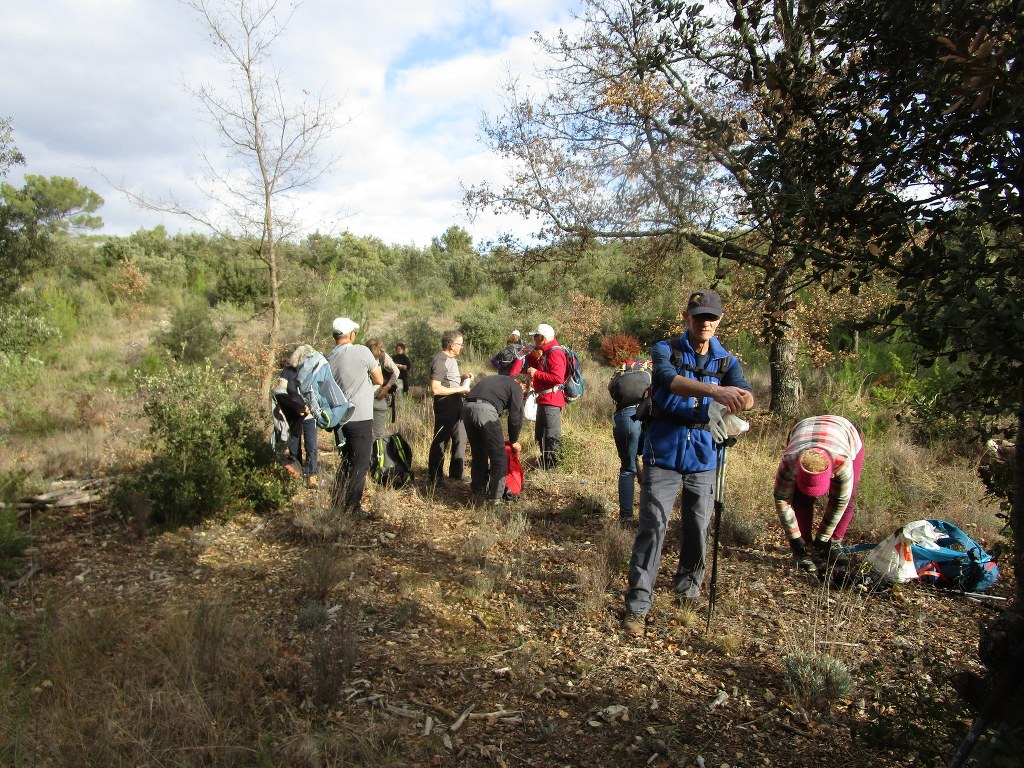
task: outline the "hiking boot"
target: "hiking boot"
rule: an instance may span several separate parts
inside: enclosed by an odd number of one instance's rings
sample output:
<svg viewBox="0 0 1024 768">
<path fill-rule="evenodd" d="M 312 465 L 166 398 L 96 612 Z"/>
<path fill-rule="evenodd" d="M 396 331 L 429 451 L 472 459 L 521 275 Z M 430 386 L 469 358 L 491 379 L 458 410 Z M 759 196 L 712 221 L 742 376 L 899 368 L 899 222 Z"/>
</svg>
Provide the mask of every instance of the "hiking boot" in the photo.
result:
<svg viewBox="0 0 1024 768">
<path fill-rule="evenodd" d="M 625 530 L 637 530 L 639 525 L 638 520 L 634 517 L 624 517 L 620 516 L 618 519 L 618 525 Z"/>
<path fill-rule="evenodd" d="M 376 520 L 378 516 L 373 513 L 368 511 L 361 507 L 358 507 L 352 514 L 352 519 L 356 521 L 363 521 Z"/>
<path fill-rule="evenodd" d="M 621 626 L 627 636 L 634 637 L 641 637 L 645 634 L 646 620 L 645 615 L 634 613 L 627 611 L 622 621 Z"/>
<path fill-rule="evenodd" d="M 307 488 L 313 489 L 317 489 L 319 487 L 318 483 L 318 479 L 317 475 L 311 475 L 307 477 L 306 482 Z"/>
</svg>

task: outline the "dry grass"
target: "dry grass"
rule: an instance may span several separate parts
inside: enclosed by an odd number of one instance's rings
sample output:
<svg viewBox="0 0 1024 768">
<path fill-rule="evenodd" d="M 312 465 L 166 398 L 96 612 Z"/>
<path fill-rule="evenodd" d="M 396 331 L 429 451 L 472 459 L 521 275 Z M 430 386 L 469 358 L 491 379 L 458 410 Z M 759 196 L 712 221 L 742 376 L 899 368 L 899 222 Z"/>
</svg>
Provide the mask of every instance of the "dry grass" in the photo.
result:
<svg viewBox="0 0 1024 768">
<path fill-rule="evenodd" d="M 622 574 L 627 565 L 633 541 L 633 532 L 622 529 L 614 518 L 606 518 L 593 543 L 593 554 L 577 569 L 577 579 L 579 587 L 579 611 L 585 616 L 599 613 L 604 609 L 607 592 L 616 578 Z"/>
<path fill-rule="evenodd" d="M 299 570 L 303 588 L 308 597 L 320 603 L 326 603 L 331 592 L 347 575 L 352 569 L 351 563 L 340 555 L 339 551 L 330 547 L 318 546 L 310 549 L 303 559 Z"/>
<path fill-rule="evenodd" d="M 215 604 L 201 603 L 190 608 L 170 610 L 149 632 L 129 631 L 138 617 L 116 607 L 90 609 L 71 607 L 52 608 L 35 626 L 37 655 L 30 676 L 34 684 L 20 702 L 16 731 L 8 730 L 1 753 L 15 760 L 6 764 L 30 764 L 17 753 L 31 748 L 34 763 L 68 766 L 231 765 L 249 761 L 273 715 L 260 674 L 272 661 L 271 646 L 250 627 L 244 628 L 228 610 Z"/>
</svg>

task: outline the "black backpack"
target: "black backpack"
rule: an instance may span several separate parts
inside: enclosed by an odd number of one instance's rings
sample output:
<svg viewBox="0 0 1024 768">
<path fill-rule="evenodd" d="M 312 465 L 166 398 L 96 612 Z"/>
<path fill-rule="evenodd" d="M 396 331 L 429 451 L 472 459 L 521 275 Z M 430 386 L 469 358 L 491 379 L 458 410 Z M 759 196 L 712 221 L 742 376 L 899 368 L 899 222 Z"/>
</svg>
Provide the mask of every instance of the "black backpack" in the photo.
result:
<svg viewBox="0 0 1024 768">
<path fill-rule="evenodd" d="M 378 438 L 374 440 L 371 453 L 370 475 L 373 481 L 380 485 L 399 489 L 407 484 L 413 479 L 412 464 L 412 451 L 407 441 L 400 434 L 396 433 L 384 438 Z"/>
<path fill-rule="evenodd" d="M 492 357 L 491 362 L 497 372 L 502 375 L 509 375 L 510 372 L 518 356 L 517 346 L 509 344 L 495 355 Z"/>
<path fill-rule="evenodd" d="M 651 361 L 644 359 L 631 359 L 625 361 L 613 372 L 609 385 L 609 393 L 615 402 L 618 409 L 639 404 L 643 399 L 651 384 Z"/>
</svg>

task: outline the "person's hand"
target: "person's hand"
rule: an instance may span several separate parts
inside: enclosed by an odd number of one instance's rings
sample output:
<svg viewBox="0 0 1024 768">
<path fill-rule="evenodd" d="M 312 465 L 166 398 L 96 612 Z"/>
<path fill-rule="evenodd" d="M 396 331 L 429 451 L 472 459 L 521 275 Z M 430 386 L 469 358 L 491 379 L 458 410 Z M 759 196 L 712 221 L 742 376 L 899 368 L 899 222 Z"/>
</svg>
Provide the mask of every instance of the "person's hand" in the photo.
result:
<svg viewBox="0 0 1024 768">
<path fill-rule="evenodd" d="M 513 454 L 519 454 L 521 449 L 521 445 L 518 441 L 511 444 L 511 450 Z"/>
<path fill-rule="evenodd" d="M 739 413 L 746 410 L 747 392 L 739 387 L 729 386 L 719 386 L 714 388 L 713 399 L 723 405 L 729 413 L 734 414 Z"/>
</svg>

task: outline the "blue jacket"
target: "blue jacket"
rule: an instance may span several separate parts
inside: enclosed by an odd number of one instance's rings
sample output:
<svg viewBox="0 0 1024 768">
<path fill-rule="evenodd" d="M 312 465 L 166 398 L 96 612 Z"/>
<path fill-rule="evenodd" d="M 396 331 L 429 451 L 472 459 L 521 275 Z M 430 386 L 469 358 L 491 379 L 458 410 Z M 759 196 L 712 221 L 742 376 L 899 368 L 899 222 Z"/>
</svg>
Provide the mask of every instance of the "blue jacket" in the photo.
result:
<svg viewBox="0 0 1024 768">
<path fill-rule="evenodd" d="M 715 336 L 710 339 L 709 357 L 704 360 L 703 370 L 715 373 L 727 368 L 721 379 L 710 375 L 699 376 L 683 366 L 688 365 L 698 369 L 697 357 L 689 341 L 688 332 L 679 338 L 660 341 L 652 347 L 653 387 L 652 401 L 656 409 L 647 424 L 644 454 L 645 465 L 662 467 L 684 473 L 692 473 L 713 470 L 717 465 L 717 457 L 710 431 L 699 427 L 708 423 L 708 408 L 713 400 L 709 398 L 682 397 L 671 393 L 668 388 L 677 374 L 708 383 L 733 386 L 752 391 L 744 376 L 740 362 L 725 349 Z M 681 350 L 681 365 L 677 368 L 672 363 L 672 344 Z"/>
</svg>

